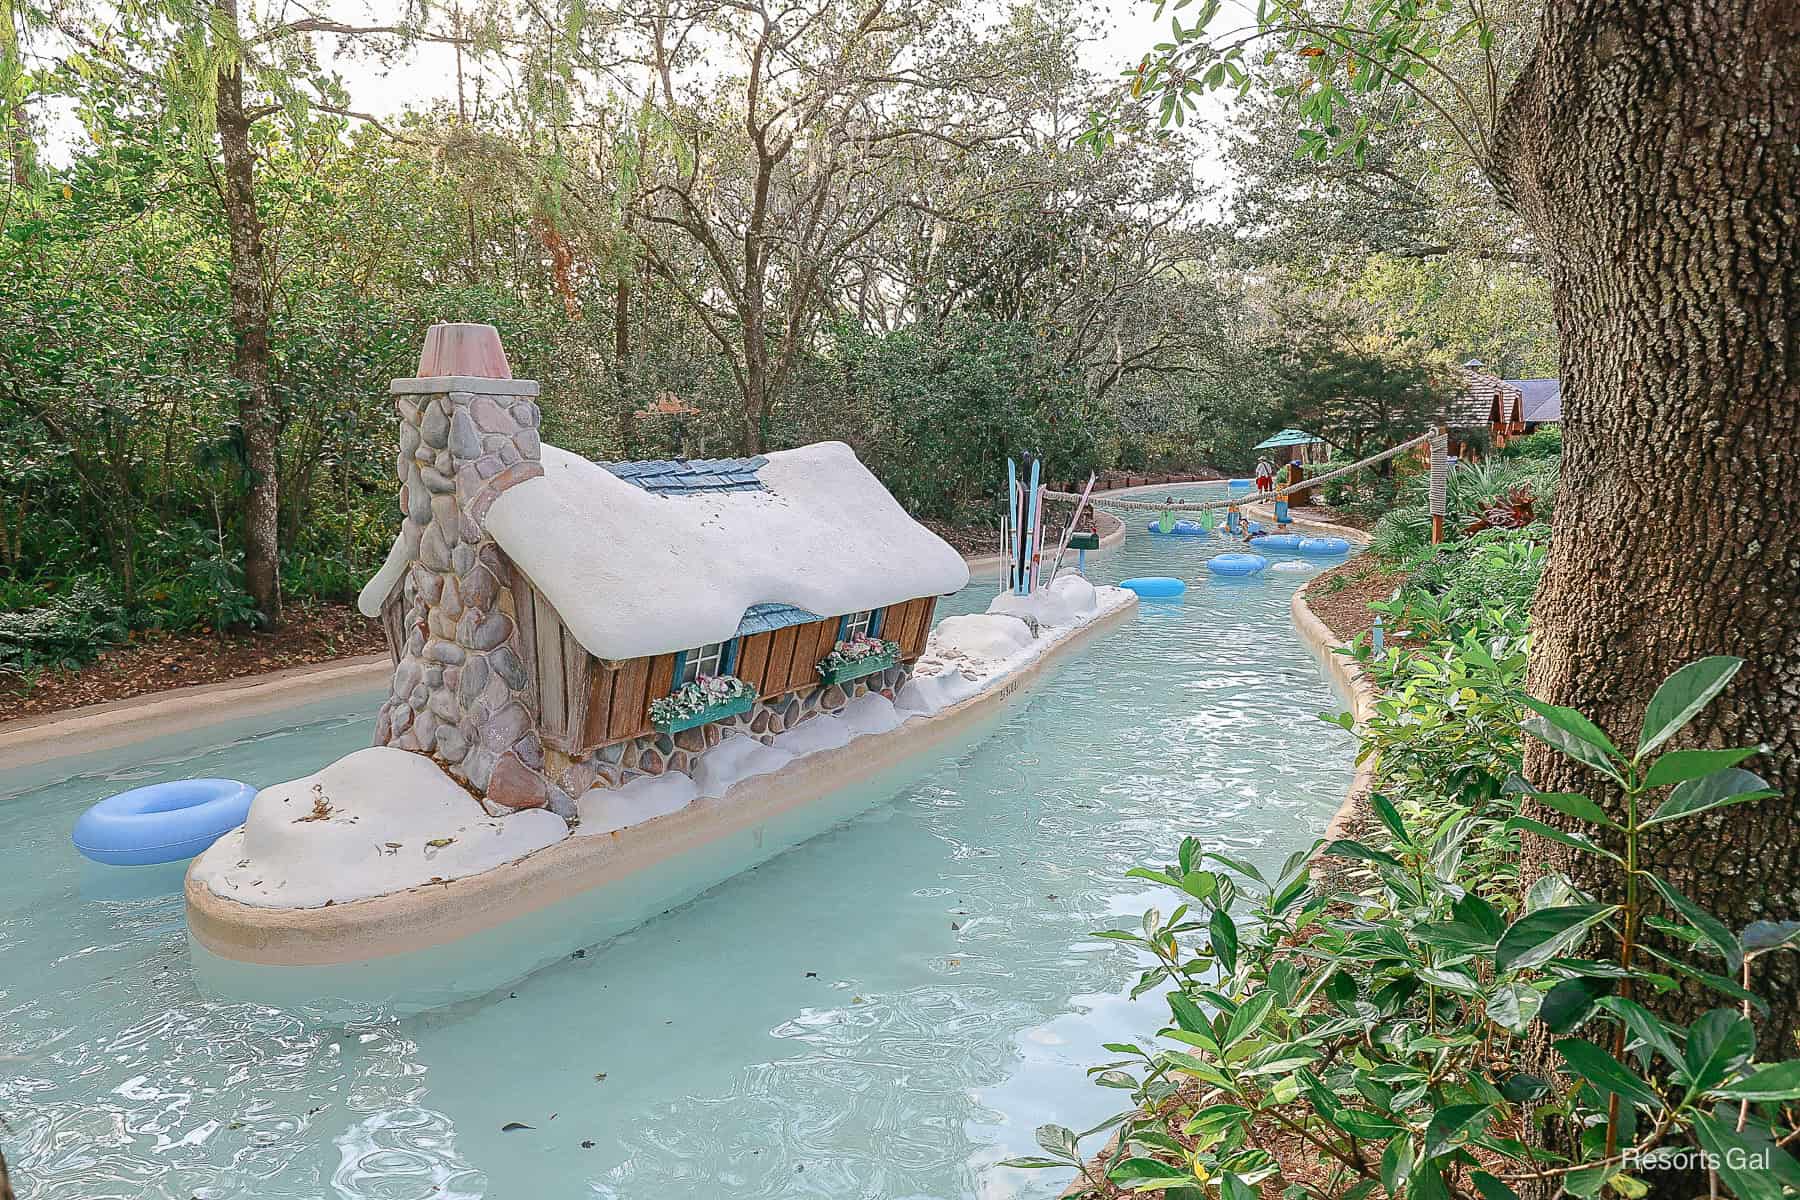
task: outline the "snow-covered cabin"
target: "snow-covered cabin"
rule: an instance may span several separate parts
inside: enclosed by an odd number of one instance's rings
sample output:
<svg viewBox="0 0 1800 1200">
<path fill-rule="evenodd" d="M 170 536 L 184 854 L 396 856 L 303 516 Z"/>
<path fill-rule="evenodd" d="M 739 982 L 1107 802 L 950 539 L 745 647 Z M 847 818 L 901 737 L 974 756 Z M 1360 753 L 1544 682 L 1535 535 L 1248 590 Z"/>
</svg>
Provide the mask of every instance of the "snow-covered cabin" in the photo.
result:
<svg viewBox="0 0 1800 1200">
<path fill-rule="evenodd" d="M 420 377 L 393 384 L 400 417 L 401 531 L 384 565 L 360 593 L 359 608 L 382 621 L 396 669 L 377 727 L 377 742 L 430 754 L 497 808 L 560 807 L 590 786 L 682 769 L 729 730 L 766 740 L 820 712 L 838 711 L 870 690 L 892 696 L 925 646 L 937 597 L 965 586 L 969 572 L 959 553 L 908 515 L 845 444 L 828 442 L 751 458 L 598 463 L 539 442 L 535 383 L 460 374 L 462 360 L 501 361 L 497 337 L 485 326 L 439 326 L 429 336 Z M 889 652 L 823 671 L 820 665 L 859 634 L 897 644 Z M 709 678 L 741 681 L 714 689 L 738 693 L 732 701 L 703 706 L 692 687 Z M 443 343 L 491 337 L 494 345 L 460 355 Z M 676 720 L 660 702 L 685 690 L 687 704 Z"/>
</svg>

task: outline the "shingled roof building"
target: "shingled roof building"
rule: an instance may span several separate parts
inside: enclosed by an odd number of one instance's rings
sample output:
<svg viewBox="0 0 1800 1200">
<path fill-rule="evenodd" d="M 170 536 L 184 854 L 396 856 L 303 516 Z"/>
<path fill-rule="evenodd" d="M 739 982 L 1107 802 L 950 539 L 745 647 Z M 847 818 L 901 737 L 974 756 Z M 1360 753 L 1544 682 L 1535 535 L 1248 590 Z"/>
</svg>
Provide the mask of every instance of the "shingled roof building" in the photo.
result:
<svg viewBox="0 0 1800 1200">
<path fill-rule="evenodd" d="M 511 379 L 495 333 L 484 326 L 438 326 L 429 335 L 420 377 L 393 383 L 400 419 L 401 530 L 386 561 L 359 596 L 361 612 L 381 619 L 396 669 L 377 723 L 376 742 L 430 755 L 497 811 L 544 806 L 562 810 L 589 787 L 688 769 L 696 756 L 734 731 L 765 741 L 821 712 L 838 712 L 870 690 L 892 697 L 923 650 L 938 596 L 964 587 L 969 575 L 961 555 L 910 517 L 842 443 L 823 443 L 753 458 L 597 463 L 540 442 L 536 383 Z M 486 362 L 491 378 L 458 373 L 466 361 Z M 462 339 L 481 346 L 479 355 L 445 349 Z M 664 699 L 679 694 L 686 702 L 674 717 Z M 846 645 L 866 656 L 843 662 Z"/>
</svg>

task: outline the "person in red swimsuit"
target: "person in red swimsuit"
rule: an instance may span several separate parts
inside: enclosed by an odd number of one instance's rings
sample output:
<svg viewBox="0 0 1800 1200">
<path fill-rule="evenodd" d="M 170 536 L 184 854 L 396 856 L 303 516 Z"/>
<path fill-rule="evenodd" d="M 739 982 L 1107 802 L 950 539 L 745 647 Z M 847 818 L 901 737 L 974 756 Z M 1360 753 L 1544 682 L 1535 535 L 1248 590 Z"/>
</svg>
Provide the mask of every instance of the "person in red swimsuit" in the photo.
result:
<svg viewBox="0 0 1800 1200">
<path fill-rule="evenodd" d="M 1255 478 L 1256 488 L 1259 494 L 1263 494 L 1271 492 L 1273 488 L 1273 480 L 1274 470 L 1267 458 L 1258 461 L 1255 471 Z"/>
</svg>

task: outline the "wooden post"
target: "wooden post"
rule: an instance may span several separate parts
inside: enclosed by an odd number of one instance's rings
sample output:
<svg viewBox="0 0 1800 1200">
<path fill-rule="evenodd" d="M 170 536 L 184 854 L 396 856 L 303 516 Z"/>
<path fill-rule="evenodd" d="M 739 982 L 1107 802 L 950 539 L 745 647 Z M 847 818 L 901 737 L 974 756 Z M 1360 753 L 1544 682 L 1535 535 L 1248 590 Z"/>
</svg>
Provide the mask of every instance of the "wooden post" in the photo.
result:
<svg viewBox="0 0 1800 1200">
<path fill-rule="evenodd" d="M 1430 476 L 1429 497 L 1432 520 L 1432 544 L 1439 545 L 1443 543 L 1445 535 L 1445 518 L 1447 511 L 1447 464 L 1448 426 L 1440 423 L 1430 444 Z"/>
</svg>

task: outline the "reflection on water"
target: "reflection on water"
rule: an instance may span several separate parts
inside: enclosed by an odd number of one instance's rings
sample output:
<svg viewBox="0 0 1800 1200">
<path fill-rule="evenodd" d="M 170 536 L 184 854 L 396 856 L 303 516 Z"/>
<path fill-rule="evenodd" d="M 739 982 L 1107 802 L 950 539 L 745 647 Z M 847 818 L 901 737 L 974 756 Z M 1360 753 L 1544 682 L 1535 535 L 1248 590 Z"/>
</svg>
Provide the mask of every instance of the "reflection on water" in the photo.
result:
<svg viewBox="0 0 1800 1200">
<path fill-rule="evenodd" d="M 1167 856 L 1186 832 L 1268 864 L 1313 838 L 1330 816 L 1349 774 L 1349 739 L 1312 715 L 1337 705 L 1286 618 L 1293 574 L 1219 585 L 1201 567 L 1208 543 L 1134 536 L 1119 552 L 1088 556 L 1095 578 L 1177 573 L 1194 585 L 1183 602 L 1152 604 L 1066 659 L 984 737 L 932 759 L 888 794 L 845 798 L 838 825 L 632 930 L 485 994 L 412 1016 L 323 1014 L 207 999 L 196 986 L 174 873 L 90 870 L 67 844 L 74 818 L 92 799 L 153 779 L 209 774 L 266 783 L 300 774 L 366 743 L 375 695 L 294 714 L 281 731 L 216 730 L 201 744 L 157 746 L 0 777 L 0 1138 L 25 1198 L 521 1197 L 997 1197 L 1054 1195 L 1060 1178 L 994 1167 L 997 1159 L 1030 1152 L 1036 1124 L 1097 1122 L 1118 1098 L 1083 1079 L 1102 1042 L 1142 1035 L 1158 1026 L 1162 1001 L 1123 998 L 1137 968 L 1128 954 L 1085 935 L 1163 901 L 1123 871 Z M 943 611 L 985 608 L 974 588 Z M 512 950 L 532 959 L 533 936 L 521 932 Z"/>
</svg>

